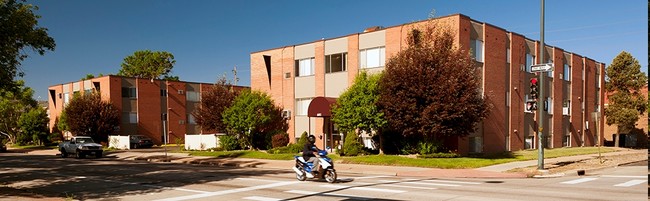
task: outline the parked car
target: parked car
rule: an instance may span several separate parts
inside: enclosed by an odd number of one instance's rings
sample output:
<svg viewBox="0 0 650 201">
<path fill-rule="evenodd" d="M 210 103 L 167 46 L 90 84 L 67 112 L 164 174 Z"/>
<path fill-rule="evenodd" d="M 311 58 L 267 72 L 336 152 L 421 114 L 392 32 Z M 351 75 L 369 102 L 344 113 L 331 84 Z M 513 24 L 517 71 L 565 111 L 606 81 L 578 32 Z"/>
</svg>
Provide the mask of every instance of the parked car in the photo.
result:
<svg viewBox="0 0 650 201">
<path fill-rule="evenodd" d="M 7 148 L 5 144 L 4 143 L 0 143 L 0 152 L 6 152 L 7 150 Z"/>
<path fill-rule="evenodd" d="M 130 146 L 132 149 L 143 148 L 149 148 L 153 146 L 153 144 L 152 139 L 146 136 L 142 135 L 130 135 Z"/>
</svg>

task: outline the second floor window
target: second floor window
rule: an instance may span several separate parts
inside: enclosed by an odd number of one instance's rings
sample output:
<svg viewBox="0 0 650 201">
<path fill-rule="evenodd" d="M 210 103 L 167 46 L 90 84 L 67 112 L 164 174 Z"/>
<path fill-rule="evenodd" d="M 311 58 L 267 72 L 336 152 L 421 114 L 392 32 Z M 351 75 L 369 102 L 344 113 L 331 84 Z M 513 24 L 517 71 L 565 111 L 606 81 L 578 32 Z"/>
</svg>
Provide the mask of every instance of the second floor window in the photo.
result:
<svg viewBox="0 0 650 201">
<path fill-rule="evenodd" d="M 200 100 L 200 92 L 191 91 L 187 91 L 186 94 L 186 100 L 188 101 L 195 102 L 199 102 Z"/>
<path fill-rule="evenodd" d="M 360 50 L 360 68 L 372 68 L 381 67 L 385 66 L 385 47 L 378 47 L 376 48 L 372 48 L 368 49 Z"/>
<path fill-rule="evenodd" d="M 314 58 L 309 58 L 305 59 L 295 60 L 295 73 L 296 77 L 305 76 L 309 76 L 314 75 L 315 67 L 315 62 Z"/>
<path fill-rule="evenodd" d="M 340 53 L 338 54 L 326 55 L 325 58 L 325 69 L 326 73 L 330 73 L 346 71 L 347 69 L 347 53 Z"/>
<path fill-rule="evenodd" d="M 526 68 L 526 72 L 530 73 L 532 72 L 531 68 L 533 64 L 534 65 L 535 60 L 535 56 L 532 55 L 528 53 L 526 55 L 526 62 L 525 66 Z"/>
<path fill-rule="evenodd" d="M 564 77 L 563 79 L 567 81 L 571 81 L 571 68 L 568 64 L 564 64 Z"/>
<path fill-rule="evenodd" d="M 476 61 L 480 62 L 484 62 L 483 57 L 483 41 L 477 40 L 471 40 L 471 52 Z"/>
<path fill-rule="evenodd" d="M 125 98 L 137 98 L 137 95 L 136 88 L 132 87 L 122 87 L 122 97 Z"/>
</svg>

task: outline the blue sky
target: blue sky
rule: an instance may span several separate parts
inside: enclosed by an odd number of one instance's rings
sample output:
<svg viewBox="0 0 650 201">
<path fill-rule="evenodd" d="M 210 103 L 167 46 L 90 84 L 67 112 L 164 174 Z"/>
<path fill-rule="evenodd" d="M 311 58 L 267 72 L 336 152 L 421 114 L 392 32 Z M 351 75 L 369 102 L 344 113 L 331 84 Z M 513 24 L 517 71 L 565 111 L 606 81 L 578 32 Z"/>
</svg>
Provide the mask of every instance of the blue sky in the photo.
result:
<svg viewBox="0 0 650 201">
<path fill-rule="evenodd" d="M 253 0 L 210 1 L 150 0 L 129 1 L 125 0 L 101 1 L 83 1 L 79 0 L 57 1 L 28 1 L 41 8 L 35 12 L 42 16 L 38 24 L 49 29 L 48 34 L 56 40 L 56 50 L 43 56 L 33 55 L 23 62 L 26 84 L 36 91 L 34 98 L 47 101 L 47 86 L 76 81 L 88 74 L 117 74 L 123 58 L 138 50 L 169 51 L 175 56 L 176 64 L 172 73 L 187 81 L 211 83 L 225 73 L 231 79 L 233 66 L 238 68 L 239 85 L 250 86 L 250 52 L 315 41 L 324 38 L 332 38 L 360 32 L 371 26 L 391 26 L 426 19 L 433 9 L 437 17 L 461 13 L 475 20 L 488 23 L 539 41 L 540 0 L 505 0 L 489 1 L 467 0 L 411 0 L 407 1 L 369 0 L 348 1 L 342 0 L 315 1 L 311 0 L 279 0 L 275 1 Z M 609 64 L 622 51 L 628 51 L 640 62 L 643 71 L 647 73 L 648 51 L 647 1 L 635 0 L 546 0 L 545 43 Z"/>
</svg>

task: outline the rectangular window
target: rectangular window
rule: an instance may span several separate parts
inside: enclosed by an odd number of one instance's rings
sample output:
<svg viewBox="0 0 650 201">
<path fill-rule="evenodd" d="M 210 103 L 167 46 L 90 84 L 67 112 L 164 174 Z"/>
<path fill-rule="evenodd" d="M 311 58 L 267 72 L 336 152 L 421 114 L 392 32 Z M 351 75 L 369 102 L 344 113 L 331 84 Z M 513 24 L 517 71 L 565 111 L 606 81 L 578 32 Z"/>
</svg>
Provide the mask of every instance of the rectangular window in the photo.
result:
<svg viewBox="0 0 650 201">
<path fill-rule="evenodd" d="M 553 72 L 553 70 L 549 71 L 547 71 L 547 76 L 551 78 L 553 78 L 554 77 Z M 548 62 L 546 62 L 552 64 L 553 62 L 553 60 L 548 60 Z"/>
<path fill-rule="evenodd" d="M 196 124 L 195 118 L 191 113 L 187 113 L 187 123 L 190 124 Z"/>
<path fill-rule="evenodd" d="M 137 113 L 135 112 L 124 112 L 122 116 L 122 122 L 126 123 L 130 123 L 133 124 L 137 123 Z"/>
<path fill-rule="evenodd" d="M 200 92 L 191 91 L 187 91 L 186 94 L 186 100 L 188 101 L 195 102 L 199 102 L 200 100 Z"/>
<path fill-rule="evenodd" d="M 548 97 L 547 100 L 547 110 L 548 114 L 551 114 L 552 116 L 553 112 L 553 99 L 550 97 Z"/>
<path fill-rule="evenodd" d="M 163 89 L 160 90 L 160 95 L 163 97 L 167 97 L 167 90 Z"/>
<path fill-rule="evenodd" d="M 135 87 L 122 87 L 122 97 L 125 98 L 137 98 L 137 92 Z"/>
<path fill-rule="evenodd" d="M 346 71 L 347 69 L 347 53 L 340 53 L 338 54 L 326 55 L 325 58 L 325 67 L 326 73 L 330 73 Z"/>
<path fill-rule="evenodd" d="M 477 40 L 471 40 L 471 52 L 476 61 L 480 62 L 484 62 L 483 57 L 484 57 L 483 53 L 484 51 L 483 41 Z"/>
<path fill-rule="evenodd" d="M 307 113 L 309 105 L 312 99 L 313 98 L 303 98 L 301 99 L 296 99 L 296 107 L 295 111 L 296 111 L 295 115 L 298 116 L 305 116 L 309 115 Z"/>
<path fill-rule="evenodd" d="M 364 69 L 365 68 L 372 68 L 381 67 L 385 66 L 385 47 L 378 47 L 376 48 L 372 48 L 368 49 L 360 50 L 360 68 Z"/>
<path fill-rule="evenodd" d="M 315 70 L 315 59 L 313 58 L 309 58 L 305 59 L 295 60 L 295 67 L 296 77 L 305 76 L 309 76 L 314 75 Z"/>
<path fill-rule="evenodd" d="M 563 79 L 567 81 L 571 81 L 571 68 L 568 64 L 564 64 L 564 77 Z"/>
<path fill-rule="evenodd" d="M 68 93 L 64 93 L 63 96 L 63 100 L 64 106 L 68 106 L 67 105 L 69 102 L 70 98 L 70 94 Z"/>
<path fill-rule="evenodd" d="M 570 115 L 570 100 L 565 100 L 563 103 L 563 115 Z"/>
<path fill-rule="evenodd" d="M 511 49 L 509 48 L 507 48 L 506 55 L 506 61 L 507 63 L 511 63 Z"/>
<path fill-rule="evenodd" d="M 531 73 L 531 68 L 534 63 L 535 59 L 535 56 L 532 55 L 528 53 L 526 55 L 526 62 L 525 66 L 526 68 L 526 72 Z"/>
</svg>

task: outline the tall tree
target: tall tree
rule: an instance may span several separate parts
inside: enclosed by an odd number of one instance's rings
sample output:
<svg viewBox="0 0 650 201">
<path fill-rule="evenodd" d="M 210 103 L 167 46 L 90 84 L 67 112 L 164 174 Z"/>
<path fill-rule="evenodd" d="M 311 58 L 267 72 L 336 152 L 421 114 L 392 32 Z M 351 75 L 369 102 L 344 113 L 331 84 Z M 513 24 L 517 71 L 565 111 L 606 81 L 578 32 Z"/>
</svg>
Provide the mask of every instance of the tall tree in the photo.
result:
<svg viewBox="0 0 650 201">
<path fill-rule="evenodd" d="M 139 50 L 128 56 L 124 59 L 119 72 L 118 71 L 118 75 L 123 76 L 142 78 L 155 79 L 176 80 L 180 79 L 176 76 L 169 75 L 175 63 L 174 57 L 171 53 L 164 51 Z"/>
<path fill-rule="evenodd" d="M 0 89 L 8 89 L 16 83 L 13 82 L 15 75 L 22 76 L 23 72 L 20 69 L 21 62 L 29 56 L 24 49 L 29 49 L 43 56 L 47 50 L 53 51 L 55 47 L 55 40 L 49 36 L 46 28 L 38 26 L 38 20 L 41 16 L 35 14 L 34 11 L 38 10 L 38 7 L 30 4 L 24 4 L 25 1 L 20 2 L 15 0 L 0 0 Z"/>
<path fill-rule="evenodd" d="M 31 141 L 40 145 L 42 145 L 49 142 L 48 136 L 49 130 L 47 126 L 49 119 L 44 109 L 40 107 L 35 107 L 27 112 L 22 114 L 18 122 L 21 132 L 18 142 L 24 144 Z"/>
<path fill-rule="evenodd" d="M 630 53 L 623 51 L 613 59 L 612 63 L 606 68 L 605 89 L 608 94 L 609 104 L 605 109 L 606 123 L 609 125 L 616 124 L 618 128 L 618 133 L 628 133 L 634 129 L 636 123 L 647 108 L 647 101 L 645 96 L 641 92 L 641 88 L 647 85 L 647 75 L 640 70 L 641 67 L 638 61 Z"/>
<path fill-rule="evenodd" d="M 489 105 L 486 99 L 480 92 L 479 79 L 474 68 L 475 64 L 469 53 L 454 45 L 454 36 L 448 28 L 430 24 L 422 29 L 412 29 L 408 36 L 408 47 L 399 52 L 387 62 L 385 73 L 380 82 L 380 95 L 379 104 L 392 128 L 400 132 L 405 136 L 423 136 L 427 141 L 440 140 L 449 137 L 459 137 L 466 136 L 475 131 L 477 124 L 487 116 L 489 109 Z"/>
<path fill-rule="evenodd" d="M 196 108 L 192 113 L 195 118 L 197 124 L 206 130 L 214 130 L 218 132 L 226 132 L 226 126 L 223 122 L 222 117 L 222 112 L 232 105 L 233 101 L 237 95 L 237 93 L 232 86 L 225 78 L 221 78 L 208 90 L 202 94 L 200 107 Z"/>
<path fill-rule="evenodd" d="M 99 93 L 93 93 L 85 95 L 76 95 L 68 104 L 64 109 L 65 121 L 60 121 L 59 123 L 65 122 L 68 131 L 70 131 L 73 135 L 86 136 L 90 136 L 97 141 L 107 142 L 109 133 L 110 135 L 120 123 L 120 111 L 114 107 L 112 103 L 106 101 L 102 101 Z"/>
<path fill-rule="evenodd" d="M 381 112 L 377 104 L 379 97 L 379 81 L 381 78 L 382 74 L 369 75 L 363 70 L 355 79 L 353 85 L 340 95 L 332 109 L 332 121 L 345 133 L 349 133 L 358 129 L 367 133 L 372 133 L 372 131 L 378 131 L 386 125 L 387 121 L 384 116 L 384 112 Z M 382 151 L 381 146 L 382 145 L 381 134 L 380 136 L 380 151 Z"/>
<path fill-rule="evenodd" d="M 18 123 L 22 114 L 37 106 L 37 102 L 32 98 L 34 91 L 29 87 L 24 86 L 24 80 L 18 80 L 15 84 L 15 88 L 11 89 L 0 89 L 0 115 L 0 134 L 7 136 L 11 143 L 17 143 L 17 138 L 20 133 L 20 127 Z"/>
<path fill-rule="evenodd" d="M 242 145 L 252 148 L 267 148 L 265 147 L 254 147 L 253 139 L 258 139 L 267 136 L 273 132 L 287 128 L 286 123 L 281 116 L 281 108 L 277 107 L 268 95 L 262 92 L 246 90 L 240 93 L 234 100 L 232 106 L 228 108 L 222 113 L 223 117 L 222 117 L 229 133 L 232 134 L 237 135 Z"/>
</svg>

